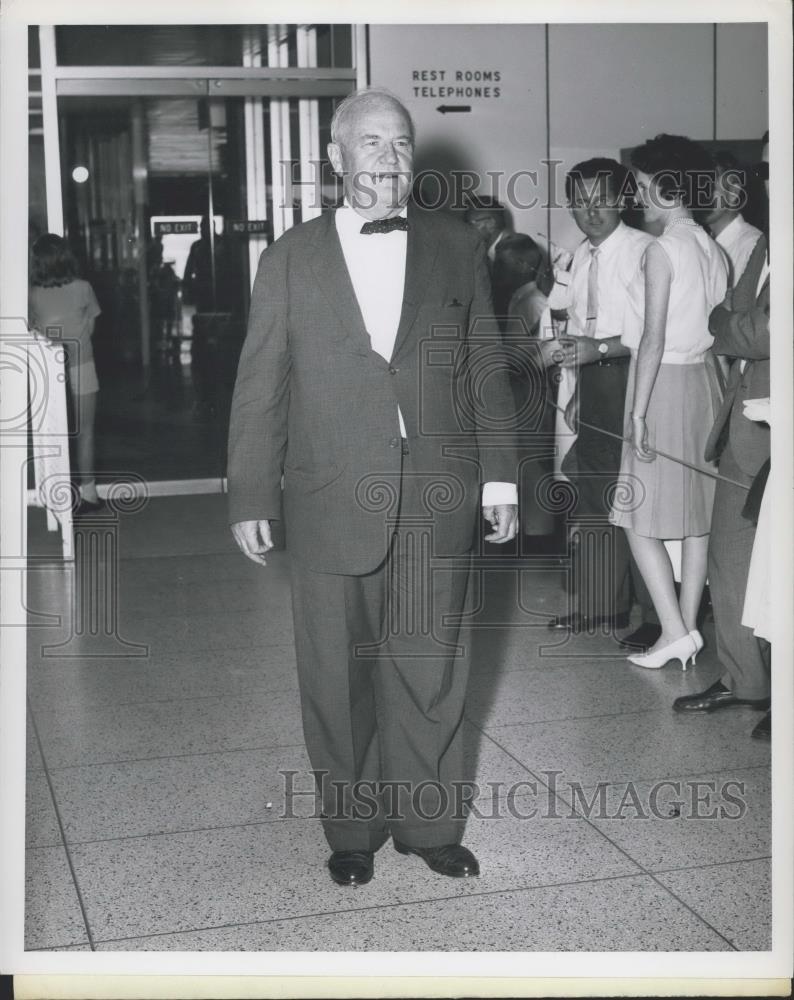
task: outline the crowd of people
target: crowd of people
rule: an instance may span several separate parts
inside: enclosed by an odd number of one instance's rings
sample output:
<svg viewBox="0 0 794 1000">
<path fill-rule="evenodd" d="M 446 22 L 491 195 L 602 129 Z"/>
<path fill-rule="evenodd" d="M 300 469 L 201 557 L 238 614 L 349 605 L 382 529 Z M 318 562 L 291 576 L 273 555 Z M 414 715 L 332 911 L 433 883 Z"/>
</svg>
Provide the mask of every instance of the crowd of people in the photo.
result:
<svg viewBox="0 0 794 1000">
<path fill-rule="evenodd" d="M 757 231 L 749 257 L 730 161 L 713 161 L 701 146 L 685 137 L 660 135 L 634 150 L 631 171 L 607 157 L 580 163 L 566 177 L 567 205 L 584 238 L 572 254 L 559 254 L 512 230 L 508 211 L 493 199 L 472 198 L 464 222 L 411 202 L 415 135 L 412 117 L 397 96 L 373 87 L 351 94 L 335 109 L 327 154 L 345 192 L 337 211 L 292 228 L 261 255 L 232 407 L 229 441 L 230 525 L 242 554 L 262 566 L 273 546 L 272 522 L 284 517 L 290 558 L 296 649 L 305 738 L 321 796 L 330 876 L 340 886 L 361 886 L 373 879 L 375 854 L 390 837 L 398 853 L 416 855 L 434 872 L 451 877 L 477 877 L 480 862 L 461 842 L 465 819 L 455 790 L 466 785 L 462 741 L 468 662 L 457 646 L 477 523 L 485 522 L 485 542 L 511 544 L 523 526 L 537 539 L 555 527 L 536 486 L 552 471 L 568 479 L 575 499 L 567 518 L 580 538 L 572 553 L 573 607 L 549 623 L 554 630 L 626 629 L 634 592 L 643 604 L 643 626 L 623 639 L 640 669 L 693 661 L 704 644 L 697 619 L 708 575 L 724 677 L 702 693 L 677 699 L 676 712 L 709 712 L 738 704 L 769 708 L 768 652 L 757 602 L 743 606 L 755 528 L 745 504 L 769 449 L 769 427 L 745 414 L 743 403 L 769 397 L 767 242 Z M 681 581 L 677 589 L 665 542 L 681 540 Z M 643 225 L 629 227 L 621 216 L 637 200 Z M 769 711 L 752 733 L 769 739 Z M 521 461 L 522 437 L 534 461 Z M 481 318 L 493 332 L 475 336 Z M 460 396 L 472 404 L 461 419 Z M 702 177 L 712 180 L 704 203 Z"/>
<path fill-rule="evenodd" d="M 465 217 L 487 240 L 495 311 L 511 345 L 527 339 L 527 360 L 521 375 L 513 378 L 518 412 L 527 412 L 527 398 L 539 403 L 543 412 L 524 435 L 536 457 L 540 442 L 554 439 L 558 474 L 573 485 L 571 508 L 566 512 L 571 546 L 571 608 L 548 623 L 552 630 L 626 632 L 633 601 L 641 607 L 642 625 L 617 640 L 630 650 L 630 663 L 656 670 L 672 660 L 692 664 L 705 643 L 700 630 L 707 579 L 724 676 L 705 692 L 675 700 L 677 713 L 709 712 L 740 703 L 767 711 L 751 735 L 767 740 L 771 733 L 769 644 L 753 622 L 768 618 L 768 588 L 760 550 L 749 570 L 769 462 L 769 277 L 767 236 L 744 218 L 749 172 L 729 151 L 710 152 L 687 137 L 661 134 L 633 150 L 630 169 L 607 157 L 579 162 L 565 176 L 568 208 L 584 238 L 571 255 L 512 230 L 508 211 L 493 198 L 472 198 Z M 549 467 L 534 457 L 531 476 L 522 476 L 521 509 L 523 532 L 535 537 L 554 530 L 553 517 L 538 517 L 537 493 Z M 675 573 L 666 542 L 680 542 L 680 574 Z M 768 133 L 755 177 L 768 177 Z M 638 208 L 640 225 L 626 225 Z"/>
<path fill-rule="evenodd" d="M 570 483 L 571 607 L 548 626 L 559 632 L 608 631 L 630 650 L 629 661 L 642 670 L 692 662 L 704 646 L 700 618 L 707 579 L 723 676 L 705 691 L 675 699 L 674 711 L 691 714 L 746 704 L 765 713 L 751 735 L 770 739 L 770 632 L 767 577 L 768 509 L 764 487 L 769 470 L 769 273 L 767 237 L 742 218 L 741 170 L 726 154 L 712 158 L 699 144 L 683 136 L 659 135 L 634 149 L 630 169 L 605 156 L 578 163 L 565 176 L 567 206 L 584 239 L 569 253 L 512 231 L 508 212 L 493 199 L 472 199 L 464 221 L 411 203 L 415 134 L 411 115 L 395 95 L 375 88 L 353 93 L 335 109 L 327 154 L 345 192 L 339 208 L 286 231 L 260 258 L 231 408 L 228 463 L 229 523 L 242 554 L 262 566 L 273 546 L 272 522 L 284 518 L 290 562 L 296 654 L 304 733 L 322 804 L 331 879 L 342 886 L 364 885 L 373 878 L 375 853 L 391 837 L 398 853 L 417 856 L 435 873 L 457 878 L 479 875 L 479 861 L 461 842 L 465 822 L 457 790 L 466 786 L 462 727 L 469 667 L 457 644 L 477 526 L 485 522 L 485 542 L 511 544 L 521 529 L 535 540 L 554 531 L 556 520 L 538 485 L 555 474 Z M 30 321 L 43 332 L 59 328 L 66 339 L 69 385 L 81 408 L 81 428 L 92 427 L 97 386 L 90 339 L 98 305 L 56 236 L 35 245 Z M 79 458 L 83 507 L 97 504 L 89 441 Z M 479 356 L 485 372 L 464 422 L 457 405 Z M 496 315 L 502 333 L 471 343 L 476 319 Z M 676 578 L 665 542 L 681 542 L 680 581 Z M 642 625 L 626 636 L 634 601 L 641 605 Z M 757 177 L 768 169 L 767 135 Z"/>
</svg>

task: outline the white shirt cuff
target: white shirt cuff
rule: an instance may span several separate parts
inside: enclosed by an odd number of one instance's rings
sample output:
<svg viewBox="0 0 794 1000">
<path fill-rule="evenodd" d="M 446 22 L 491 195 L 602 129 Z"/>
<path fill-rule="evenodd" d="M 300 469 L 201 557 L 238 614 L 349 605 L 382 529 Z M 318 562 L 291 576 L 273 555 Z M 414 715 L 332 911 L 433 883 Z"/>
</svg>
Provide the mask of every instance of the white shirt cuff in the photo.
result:
<svg viewBox="0 0 794 1000">
<path fill-rule="evenodd" d="M 517 505 L 518 501 L 518 493 L 516 483 L 500 482 L 488 482 L 483 485 L 482 492 L 482 506 L 513 505 Z"/>
</svg>

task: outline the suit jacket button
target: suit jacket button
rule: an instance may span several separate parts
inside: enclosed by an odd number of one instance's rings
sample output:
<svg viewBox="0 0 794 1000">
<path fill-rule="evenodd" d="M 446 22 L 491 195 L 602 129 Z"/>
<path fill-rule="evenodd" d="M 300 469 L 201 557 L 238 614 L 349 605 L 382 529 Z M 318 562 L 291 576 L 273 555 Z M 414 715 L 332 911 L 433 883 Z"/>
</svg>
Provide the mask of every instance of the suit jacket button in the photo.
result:
<svg viewBox="0 0 794 1000">
<path fill-rule="evenodd" d="M 399 369 L 393 366 L 389 366 L 389 374 L 394 375 L 398 373 Z"/>
<path fill-rule="evenodd" d="M 399 446 L 400 442 L 400 438 L 396 437 L 393 437 L 390 441 L 389 443 L 391 448 L 396 448 Z"/>
</svg>

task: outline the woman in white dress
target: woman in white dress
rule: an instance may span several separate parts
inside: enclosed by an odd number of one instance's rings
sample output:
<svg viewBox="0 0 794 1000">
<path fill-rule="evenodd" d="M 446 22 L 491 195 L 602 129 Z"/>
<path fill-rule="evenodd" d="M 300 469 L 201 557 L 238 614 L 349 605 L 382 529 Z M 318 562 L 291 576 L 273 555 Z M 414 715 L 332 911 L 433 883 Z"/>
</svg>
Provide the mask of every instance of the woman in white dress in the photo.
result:
<svg viewBox="0 0 794 1000">
<path fill-rule="evenodd" d="M 721 401 L 715 367 L 709 351 L 713 340 L 708 327 L 709 312 L 725 298 L 728 270 L 721 250 L 692 216 L 701 191 L 705 198 L 713 168 L 707 152 L 698 144 L 682 136 L 660 135 L 634 150 L 631 159 L 645 222 L 662 233 L 649 245 L 643 257 L 644 281 L 636 287 L 621 342 L 632 351 L 626 402 L 623 450 L 619 483 L 610 520 L 626 530 L 630 548 L 653 600 L 662 628 L 660 639 L 646 654 L 628 657 L 633 664 L 655 669 L 675 658 L 685 666 L 704 645 L 695 623 L 706 578 L 708 543 L 715 482 L 702 472 L 705 443 Z M 673 569 L 663 541 L 675 539 L 682 541 L 681 595 L 676 594 Z"/>
</svg>

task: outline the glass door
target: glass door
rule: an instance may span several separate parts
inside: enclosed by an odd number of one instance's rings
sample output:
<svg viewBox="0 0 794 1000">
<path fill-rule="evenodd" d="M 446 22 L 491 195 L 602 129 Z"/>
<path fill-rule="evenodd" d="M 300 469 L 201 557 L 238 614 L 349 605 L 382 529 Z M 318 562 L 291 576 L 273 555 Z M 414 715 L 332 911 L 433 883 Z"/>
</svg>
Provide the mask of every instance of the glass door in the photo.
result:
<svg viewBox="0 0 794 1000">
<path fill-rule="evenodd" d="M 100 387 L 96 423 L 98 479 L 107 481 L 132 472 L 150 481 L 211 480 L 224 476 L 230 400 L 247 317 L 251 284 L 260 252 L 289 226 L 317 215 L 336 200 L 336 182 L 320 166 L 337 97 L 265 99 L 241 94 L 208 97 L 214 81 L 197 80 L 196 95 L 112 96 L 61 96 L 58 104 L 65 233 L 80 259 L 83 273 L 93 286 L 103 312 L 95 326 L 94 349 Z"/>
</svg>

